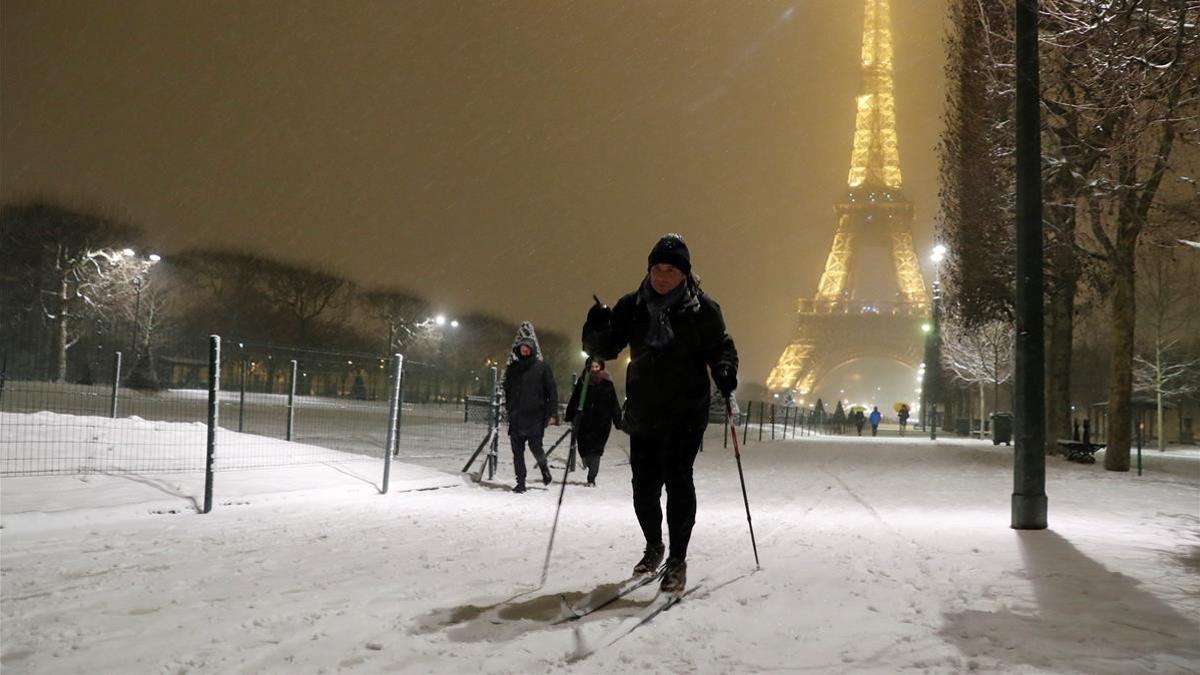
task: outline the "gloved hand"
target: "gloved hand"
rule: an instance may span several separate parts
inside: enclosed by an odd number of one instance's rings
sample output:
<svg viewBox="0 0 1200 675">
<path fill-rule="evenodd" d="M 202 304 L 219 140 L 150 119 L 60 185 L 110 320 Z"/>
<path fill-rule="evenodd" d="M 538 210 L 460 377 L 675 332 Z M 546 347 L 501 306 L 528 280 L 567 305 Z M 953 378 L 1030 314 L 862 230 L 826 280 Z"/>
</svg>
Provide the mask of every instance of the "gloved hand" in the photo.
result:
<svg viewBox="0 0 1200 675">
<path fill-rule="evenodd" d="M 611 326 L 613 313 L 612 309 L 597 299 L 588 312 L 586 320 L 581 332 L 581 341 L 586 352 L 590 355 L 597 355 L 603 348 L 604 337 L 609 331 Z"/>
<path fill-rule="evenodd" d="M 718 390 L 724 398 L 729 398 L 737 386 L 737 380 L 736 371 L 728 366 L 724 365 L 718 365 L 712 372 L 712 378 Z"/>
<path fill-rule="evenodd" d="M 591 306 L 588 312 L 585 327 L 597 330 L 602 330 L 608 326 L 611 322 L 613 313 L 610 307 L 601 303 L 597 302 Z"/>
</svg>

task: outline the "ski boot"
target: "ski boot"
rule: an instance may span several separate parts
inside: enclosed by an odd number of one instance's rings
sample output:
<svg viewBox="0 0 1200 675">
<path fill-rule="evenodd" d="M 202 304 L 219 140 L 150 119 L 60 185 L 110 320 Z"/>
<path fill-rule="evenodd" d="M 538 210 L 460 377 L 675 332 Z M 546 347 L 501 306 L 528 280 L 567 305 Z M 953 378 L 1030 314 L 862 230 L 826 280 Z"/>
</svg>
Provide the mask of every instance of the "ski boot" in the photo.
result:
<svg viewBox="0 0 1200 675">
<path fill-rule="evenodd" d="M 640 561 L 635 566 L 633 572 L 634 576 L 653 574 L 657 569 L 663 558 L 665 550 L 662 543 L 652 544 L 648 543 L 645 549 L 644 554 Z"/>
<path fill-rule="evenodd" d="M 515 493 L 523 493 L 527 491 L 526 485 L 522 482 L 518 482 L 515 486 L 512 491 Z"/>
<path fill-rule="evenodd" d="M 660 586 L 661 592 L 665 593 L 680 594 L 684 592 L 686 585 L 686 575 L 687 565 L 685 559 L 670 557 L 667 560 L 663 577 Z"/>
<path fill-rule="evenodd" d="M 549 485 L 552 481 L 552 477 L 549 469 L 547 465 L 543 464 L 540 467 L 543 485 Z"/>
</svg>

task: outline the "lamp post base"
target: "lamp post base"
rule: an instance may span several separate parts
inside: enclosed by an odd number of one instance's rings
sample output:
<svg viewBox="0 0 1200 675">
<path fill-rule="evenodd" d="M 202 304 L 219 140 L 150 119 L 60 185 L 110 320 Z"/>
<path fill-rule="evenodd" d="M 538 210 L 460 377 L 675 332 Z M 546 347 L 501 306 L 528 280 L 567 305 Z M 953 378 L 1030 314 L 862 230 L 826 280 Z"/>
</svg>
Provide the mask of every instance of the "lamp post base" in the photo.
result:
<svg viewBox="0 0 1200 675">
<path fill-rule="evenodd" d="M 1024 495 L 1013 493 L 1011 502 L 1012 514 L 1012 529 L 1030 530 L 1047 529 L 1048 500 L 1046 495 Z"/>
</svg>

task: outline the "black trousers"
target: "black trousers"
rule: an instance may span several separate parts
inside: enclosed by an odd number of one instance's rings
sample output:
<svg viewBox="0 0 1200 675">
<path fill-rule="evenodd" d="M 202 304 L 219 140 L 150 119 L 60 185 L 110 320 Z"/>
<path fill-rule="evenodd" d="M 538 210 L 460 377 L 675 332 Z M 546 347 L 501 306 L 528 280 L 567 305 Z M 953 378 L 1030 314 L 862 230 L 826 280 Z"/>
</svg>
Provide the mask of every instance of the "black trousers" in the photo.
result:
<svg viewBox="0 0 1200 675">
<path fill-rule="evenodd" d="M 529 449 L 538 467 L 544 469 L 546 468 L 546 462 L 543 450 L 543 439 L 542 435 L 534 436 L 528 436 L 510 435 L 510 439 L 514 460 L 516 483 L 524 485 L 527 473 L 524 452 L 526 442 L 528 442 Z"/>
<path fill-rule="evenodd" d="M 665 485 L 667 496 L 666 517 L 670 537 L 669 550 L 670 557 L 685 559 L 695 519 L 697 504 L 693 478 L 693 466 L 703 435 L 703 428 L 694 431 L 673 433 L 663 436 L 630 436 L 630 449 L 634 509 L 647 543 L 659 545 L 662 541 L 662 511 L 660 501 L 662 489 Z"/>
<path fill-rule="evenodd" d="M 592 453 L 584 454 L 580 453 L 580 459 L 582 464 L 588 470 L 587 477 L 587 482 L 594 483 L 597 476 L 602 455 L 597 453 Z"/>
</svg>

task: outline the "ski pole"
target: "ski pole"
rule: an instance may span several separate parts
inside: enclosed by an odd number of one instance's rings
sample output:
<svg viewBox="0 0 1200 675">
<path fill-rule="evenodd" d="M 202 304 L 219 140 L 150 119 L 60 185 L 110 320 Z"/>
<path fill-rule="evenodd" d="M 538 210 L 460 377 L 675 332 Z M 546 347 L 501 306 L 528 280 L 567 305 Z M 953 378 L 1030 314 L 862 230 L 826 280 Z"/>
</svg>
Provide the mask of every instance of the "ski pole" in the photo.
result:
<svg viewBox="0 0 1200 675">
<path fill-rule="evenodd" d="M 726 397 L 726 403 L 727 423 L 731 430 L 731 436 L 733 443 L 745 507 L 751 540 L 757 569 L 761 568 L 759 561 L 746 489 L 740 455 L 739 442 L 738 444 L 736 425 L 733 421 L 731 401 L 729 397 Z"/>
<path fill-rule="evenodd" d="M 558 447 L 571 431 L 569 427 L 560 437 L 543 455 L 548 458 L 553 451 Z"/>
<path fill-rule="evenodd" d="M 567 482 L 567 477 L 572 467 L 575 451 L 576 442 L 573 423 L 568 431 L 571 437 L 568 459 L 565 467 L 556 509 L 555 516 L 543 566 L 541 577 L 540 586 L 545 584 L 547 578 L 552 549 L 560 514 Z M 584 408 L 588 391 L 588 373 L 592 360 L 590 356 L 586 359 L 580 376 L 581 396 L 576 412 L 575 422 L 579 420 Z"/>
</svg>

